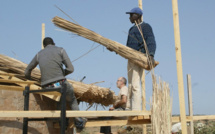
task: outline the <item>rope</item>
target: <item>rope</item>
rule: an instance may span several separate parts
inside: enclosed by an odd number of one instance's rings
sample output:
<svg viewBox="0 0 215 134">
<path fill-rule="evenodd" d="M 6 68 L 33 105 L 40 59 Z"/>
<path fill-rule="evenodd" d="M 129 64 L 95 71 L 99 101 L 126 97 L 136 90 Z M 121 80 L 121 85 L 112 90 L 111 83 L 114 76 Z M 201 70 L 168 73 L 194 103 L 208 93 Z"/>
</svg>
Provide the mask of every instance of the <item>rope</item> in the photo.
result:
<svg viewBox="0 0 215 134">
<path fill-rule="evenodd" d="M 99 47 L 100 45 L 97 46 L 91 49 L 90 50 L 79 57 L 72 61 L 72 63 L 76 61 L 90 53 L 92 51 Z"/>
</svg>

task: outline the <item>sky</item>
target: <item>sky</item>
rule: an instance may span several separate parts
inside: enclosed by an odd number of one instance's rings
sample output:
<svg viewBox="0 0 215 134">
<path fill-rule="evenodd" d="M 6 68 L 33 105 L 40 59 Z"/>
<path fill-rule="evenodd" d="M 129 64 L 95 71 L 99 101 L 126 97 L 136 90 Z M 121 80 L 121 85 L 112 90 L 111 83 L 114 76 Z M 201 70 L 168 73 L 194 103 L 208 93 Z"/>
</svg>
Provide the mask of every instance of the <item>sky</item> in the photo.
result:
<svg viewBox="0 0 215 134">
<path fill-rule="evenodd" d="M 17 1 L 13 0 L 1 1 L 0 8 L 0 53 L 15 58 L 24 62 L 29 63 L 36 53 L 41 50 L 41 24 L 45 22 L 46 28 L 46 36 L 54 39 L 56 45 L 64 48 L 72 61 L 79 57 L 98 44 L 68 32 L 63 31 L 54 25 L 51 21 L 53 17 L 58 16 L 71 21 L 73 21 L 56 8 L 55 4 L 68 14 L 81 25 L 119 43 L 126 44 L 128 30 L 132 25 L 129 20 L 129 16 L 125 12 L 130 10 L 134 7 L 138 7 L 138 0 L 75 0 L 67 0 L 63 1 L 57 0 L 43 0 L 31 1 L 21 0 Z M 188 114 L 187 84 L 186 75 L 190 73 L 192 80 L 193 104 L 194 114 L 215 114 L 215 94 L 214 79 L 215 73 L 214 69 L 215 64 L 215 60 L 213 60 L 215 47 L 215 0 L 199 0 L 191 1 L 179 0 L 179 15 L 182 53 L 184 88 L 185 95 L 186 111 Z M 177 79 L 175 48 L 173 24 L 172 5 L 171 0 L 159 1 L 143 0 L 143 19 L 152 26 L 154 34 L 156 39 L 157 47 L 155 59 L 161 63 L 155 69 L 155 73 L 165 81 L 169 83 L 173 100 L 173 114 L 179 114 L 179 103 Z M 127 77 L 127 60 L 116 54 L 107 50 L 106 48 L 100 45 L 99 47 L 85 56 L 78 60 L 73 62 L 76 71 L 67 78 L 79 81 L 79 80 L 86 76 L 84 83 L 90 83 L 106 81 L 97 85 L 110 88 L 118 94 L 119 89 L 117 89 L 116 84 L 117 78 L 121 76 Z M 147 110 L 150 110 L 150 99 L 152 96 L 152 86 L 150 73 L 146 74 L 146 98 Z M 80 104 L 81 110 L 86 110 L 86 104 Z M 94 107 L 89 110 L 95 110 Z M 100 111 L 103 108 L 99 107 Z"/>
</svg>

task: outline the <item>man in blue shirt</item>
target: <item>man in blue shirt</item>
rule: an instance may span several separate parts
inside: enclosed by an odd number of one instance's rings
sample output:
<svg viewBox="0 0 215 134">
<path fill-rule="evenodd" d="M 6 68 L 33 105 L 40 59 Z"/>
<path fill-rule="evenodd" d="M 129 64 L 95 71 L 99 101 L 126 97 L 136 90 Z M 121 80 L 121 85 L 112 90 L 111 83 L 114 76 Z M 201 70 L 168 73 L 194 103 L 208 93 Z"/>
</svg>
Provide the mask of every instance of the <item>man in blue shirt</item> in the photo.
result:
<svg viewBox="0 0 215 134">
<path fill-rule="evenodd" d="M 142 31 L 143 36 L 147 46 L 149 53 L 148 53 L 151 60 L 154 61 L 153 56 L 154 58 L 156 48 L 156 44 L 154 35 L 152 29 L 150 25 L 142 21 L 142 11 L 140 8 L 136 7 L 137 8 L 133 8 L 130 12 L 126 12 L 126 14 L 130 14 L 130 20 L 132 24 L 135 24 L 129 30 L 127 44 L 127 46 L 135 50 L 140 51 L 145 54 L 146 54 L 146 50 L 144 46 L 144 42 L 141 33 Z M 131 111 L 132 110 L 141 110 L 141 102 L 142 104 L 141 97 L 141 90 L 140 83 L 143 71 L 144 71 L 143 68 L 142 68 L 135 64 L 129 61 L 128 62 L 128 67 L 127 65 L 128 71 L 128 99 L 130 102 L 130 106 L 129 105 L 126 107 L 130 107 Z M 140 28 L 141 32 L 139 30 Z"/>
</svg>

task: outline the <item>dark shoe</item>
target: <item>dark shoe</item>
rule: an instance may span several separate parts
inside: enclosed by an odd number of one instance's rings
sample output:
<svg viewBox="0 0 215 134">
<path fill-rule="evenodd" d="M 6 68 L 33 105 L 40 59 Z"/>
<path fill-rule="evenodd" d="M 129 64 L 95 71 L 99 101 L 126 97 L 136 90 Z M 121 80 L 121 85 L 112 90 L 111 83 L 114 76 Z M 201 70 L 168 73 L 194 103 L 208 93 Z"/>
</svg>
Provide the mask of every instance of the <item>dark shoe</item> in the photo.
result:
<svg viewBox="0 0 215 134">
<path fill-rule="evenodd" d="M 69 125 L 69 118 L 66 118 L 65 130 L 67 130 L 67 129 Z M 59 126 L 61 127 L 61 123 L 62 124 L 60 120 L 59 122 Z"/>
<path fill-rule="evenodd" d="M 79 132 L 83 131 L 83 130 L 85 127 L 87 120 L 86 118 L 78 118 L 78 120 L 75 120 L 76 131 Z"/>
</svg>

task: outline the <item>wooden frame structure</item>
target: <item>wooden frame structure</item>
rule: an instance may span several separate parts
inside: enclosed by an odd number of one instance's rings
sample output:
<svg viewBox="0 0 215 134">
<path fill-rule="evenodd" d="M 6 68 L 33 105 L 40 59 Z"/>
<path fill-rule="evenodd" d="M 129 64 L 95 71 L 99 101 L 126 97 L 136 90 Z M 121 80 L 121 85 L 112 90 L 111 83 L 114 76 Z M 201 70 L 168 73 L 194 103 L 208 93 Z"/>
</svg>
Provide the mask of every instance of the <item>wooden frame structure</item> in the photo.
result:
<svg viewBox="0 0 215 134">
<path fill-rule="evenodd" d="M 67 117 L 88 117 L 92 118 L 99 117 L 117 117 L 107 121 L 108 120 L 91 119 L 87 122 L 86 127 L 105 126 L 112 126 L 125 125 L 150 124 L 151 122 L 151 112 L 146 110 L 142 111 L 75 111 L 67 110 L 66 113 Z M 60 117 L 60 112 L 61 111 L 58 110 L 54 111 L 0 111 L 0 117 L 5 117 L 9 118 L 18 117 L 41 118 L 47 118 L 45 117 L 53 118 Z M 12 80 L 0 79 L 0 83 L 4 82 L 5 83 L 15 83 L 20 85 L 21 83 L 22 87 L 18 88 L 18 92 L 19 91 L 23 91 L 25 86 L 28 85 L 34 87 L 34 85 L 35 81 L 30 81 Z M 186 122 L 190 121 L 203 120 L 213 120 L 215 119 L 215 115 L 210 115 L 206 116 L 186 116 Z M 181 117 L 177 116 L 173 116 L 172 119 L 173 122 L 179 122 L 181 121 Z M 4 86 L 0 85 L 0 88 L 7 90 L 10 88 L 14 88 L 14 86 Z M 1 72 L 0 76 L 2 77 L 8 75 Z M 57 129 L 59 126 L 58 124 L 54 124 L 54 125 Z M 51 91 L 50 95 L 54 95 L 56 93 L 52 92 Z M 119 119 L 118 117 L 125 117 L 127 118 Z M 10 74 L 9 73 L 9 77 L 15 77 Z M 73 124 L 70 124 L 69 127 L 73 127 Z M 40 93 L 43 95 L 46 93 Z M 17 91 L 16 87 L 14 90 L 16 90 Z"/>
<path fill-rule="evenodd" d="M 151 122 L 151 111 L 146 111 L 145 106 L 145 72 L 143 72 L 142 81 L 142 95 L 143 105 L 142 103 L 143 111 L 70 111 L 66 111 L 67 117 L 88 117 L 92 118 L 87 122 L 86 127 L 105 126 L 131 125 L 142 124 L 150 124 Z M 183 80 L 181 52 L 180 37 L 179 21 L 178 12 L 178 0 L 172 0 L 173 12 L 174 26 L 175 42 L 177 71 L 178 77 L 178 82 L 180 105 L 180 116 L 172 117 L 172 122 L 182 122 L 182 134 L 187 134 L 187 129 L 186 122 L 192 122 L 198 120 L 215 120 L 215 115 L 199 116 L 193 116 L 192 105 L 191 106 L 192 101 L 191 88 L 191 79 L 188 75 L 188 86 L 189 100 L 190 116 L 186 116 L 185 110 L 184 87 Z M 13 83 L 19 86 L 0 85 L 0 89 L 7 90 L 19 91 L 23 91 L 26 85 L 30 86 L 32 90 L 39 90 L 40 88 L 35 81 L 24 81 L 18 78 L 17 75 L 9 74 L 3 71 L 0 71 L 0 75 L 2 79 L 0 79 L 0 83 Z M 19 117 L 43 118 L 49 117 L 52 118 L 60 117 L 60 111 L 0 111 L 0 117 L 10 117 L 8 118 Z M 53 92 L 49 93 L 39 93 L 48 97 L 55 100 L 59 100 L 59 92 Z M 110 120 L 103 120 L 95 119 L 95 117 L 117 117 Z M 42 41 L 45 36 L 45 25 L 43 22 L 42 27 Z M 138 5 L 142 10 L 142 0 L 138 0 Z M 143 125 L 143 134 L 146 134 L 146 129 L 145 125 Z M 59 124 L 54 124 L 55 128 L 59 128 Z M 118 117 L 127 117 L 120 120 Z M 73 124 L 70 124 L 69 127 L 73 127 Z M 42 47 L 43 50 L 43 44 Z"/>
</svg>

